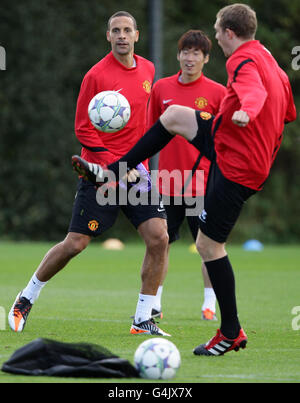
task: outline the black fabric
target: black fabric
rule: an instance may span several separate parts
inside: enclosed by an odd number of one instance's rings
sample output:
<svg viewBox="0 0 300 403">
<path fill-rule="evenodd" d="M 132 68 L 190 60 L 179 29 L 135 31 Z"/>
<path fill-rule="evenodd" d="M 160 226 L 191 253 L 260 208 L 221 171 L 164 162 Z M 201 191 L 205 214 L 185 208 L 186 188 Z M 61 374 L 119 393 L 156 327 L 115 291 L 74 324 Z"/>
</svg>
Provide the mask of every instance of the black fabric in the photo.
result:
<svg viewBox="0 0 300 403">
<path fill-rule="evenodd" d="M 204 209 L 200 215 L 199 228 L 205 235 L 217 242 L 222 243 L 226 242 L 239 217 L 245 202 L 257 191 L 231 181 L 224 177 L 216 161 L 212 161 L 209 172 L 204 201 Z"/>
<path fill-rule="evenodd" d="M 145 134 L 136 144 L 130 151 L 117 161 L 107 166 L 109 170 L 113 171 L 116 176 L 117 180 L 119 179 L 119 162 L 126 162 L 128 169 L 134 168 L 141 162 L 153 156 L 166 146 L 174 137 L 164 128 L 159 119 Z"/>
<path fill-rule="evenodd" d="M 71 220 L 69 226 L 68 231 L 88 235 L 92 237 L 96 237 L 101 235 L 106 231 L 113 226 L 121 209 L 128 219 L 136 229 L 144 222 L 152 218 L 157 218 L 166 219 L 166 212 L 160 208 L 160 197 L 158 194 L 156 200 L 150 198 L 155 194 L 150 191 L 142 200 L 149 199 L 148 203 L 132 204 L 129 202 L 126 204 L 119 204 L 118 188 L 116 191 L 116 205 L 112 204 L 102 205 L 97 202 L 97 190 L 92 183 L 81 178 L 78 183 L 77 190 L 73 207 Z M 128 186 L 128 191 L 131 189 Z"/>
<path fill-rule="evenodd" d="M 214 140 L 213 142 L 212 128 L 215 117 L 211 115 L 211 117 L 206 117 L 208 116 L 204 114 L 205 118 L 202 118 L 200 110 L 195 111 L 198 128 L 196 136 L 190 142 L 194 147 L 201 152 L 201 154 L 205 156 L 208 160 L 212 161 L 215 157 Z"/>
<path fill-rule="evenodd" d="M 109 150 L 107 148 L 103 147 L 91 147 L 86 145 L 82 143 L 80 143 L 82 146 L 83 147 L 89 150 L 89 151 L 96 152 L 108 152 Z"/>
<path fill-rule="evenodd" d="M 233 270 L 230 262 L 228 256 L 212 261 L 205 262 L 206 268 L 216 296 L 219 305 L 221 316 L 221 331 L 224 336 L 230 339 L 235 339 L 238 335 L 241 327 L 238 318 L 236 302 L 235 285 L 235 280 Z"/>
<path fill-rule="evenodd" d="M 191 205 L 186 205 L 183 200 L 179 197 L 167 196 L 166 203 L 164 203 L 164 207 L 167 215 L 167 220 L 169 240 L 169 244 L 170 244 L 180 239 L 180 228 L 186 217 L 189 228 L 194 240 L 196 241 L 197 236 L 199 228 L 199 222 L 200 220 L 198 215 L 194 216 L 186 215 L 186 211 L 194 207 Z M 163 202 L 165 197 L 162 194 Z M 179 200 L 177 205 L 176 199 Z"/>
<path fill-rule="evenodd" d="M 8 361 L 3 364 L 2 371 L 15 374 L 37 376 L 74 377 L 118 378 L 134 378 L 139 376 L 137 371 L 130 362 L 115 355 L 105 348 L 99 345 L 84 343 L 65 343 L 43 338 L 39 338 L 15 351 Z"/>
<path fill-rule="evenodd" d="M 203 156 L 200 152 L 199 155 L 197 159 L 192 168 L 192 172 L 191 173 L 185 182 L 183 187 L 182 188 L 181 194 L 184 195 L 186 191 L 186 190 L 190 184 L 194 175 L 196 171 L 199 166 L 200 163 Z"/>
</svg>

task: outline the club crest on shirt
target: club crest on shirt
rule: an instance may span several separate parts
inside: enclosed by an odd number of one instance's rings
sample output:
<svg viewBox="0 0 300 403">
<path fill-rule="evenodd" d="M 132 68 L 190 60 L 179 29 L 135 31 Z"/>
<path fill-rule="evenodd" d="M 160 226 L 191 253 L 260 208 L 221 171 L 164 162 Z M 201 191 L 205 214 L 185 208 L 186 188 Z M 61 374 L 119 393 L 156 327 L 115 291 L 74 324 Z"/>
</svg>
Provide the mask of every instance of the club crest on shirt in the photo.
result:
<svg viewBox="0 0 300 403">
<path fill-rule="evenodd" d="M 151 83 L 147 80 L 146 79 L 143 83 L 143 88 L 145 91 L 146 92 L 149 94 L 151 91 Z"/>
<path fill-rule="evenodd" d="M 200 111 L 200 117 L 204 120 L 208 120 L 212 118 L 212 115 L 210 113 L 202 111 L 201 113 Z"/>
<path fill-rule="evenodd" d="M 91 220 L 90 222 L 89 220 L 88 227 L 89 229 L 94 232 L 95 231 L 98 229 L 99 225 L 99 223 L 95 220 Z"/>
<path fill-rule="evenodd" d="M 208 104 L 208 102 L 206 98 L 202 97 L 197 97 L 195 101 L 195 105 L 200 109 L 201 109 L 205 108 Z"/>
</svg>

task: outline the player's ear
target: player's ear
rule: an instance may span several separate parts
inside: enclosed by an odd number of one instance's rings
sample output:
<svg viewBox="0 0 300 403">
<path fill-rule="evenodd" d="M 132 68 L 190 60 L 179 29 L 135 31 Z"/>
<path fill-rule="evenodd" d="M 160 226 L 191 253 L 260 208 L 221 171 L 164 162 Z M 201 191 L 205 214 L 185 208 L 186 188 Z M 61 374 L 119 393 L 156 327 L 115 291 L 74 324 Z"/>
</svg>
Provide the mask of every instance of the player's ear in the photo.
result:
<svg viewBox="0 0 300 403">
<path fill-rule="evenodd" d="M 210 55 L 208 53 L 204 58 L 204 64 L 205 64 L 209 62 Z"/>
<path fill-rule="evenodd" d="M 177 61 L 180 61 L 180 52 L 178 50 L 177 55 Z"/>
<path fill-rule="evenodd" d="M 232 30 L 228 28 L 226 28 L 225 32 L 227 36 L 228 39 L 232 40 L 235 34 L 236 33 Z"/>
<path fill-rule="evenodd" d="M 107 41 L 110 42 L 111 40 L 110 35 L 110 31 L 106 31 L 106 33 Z"/>
<path fill-rule="evenodd" d="M 135 33 L 136 37 L 135 35 L 135 42 L 138 42 L 139 38 L 139 30 L 136 30 Z"/>
</svg>

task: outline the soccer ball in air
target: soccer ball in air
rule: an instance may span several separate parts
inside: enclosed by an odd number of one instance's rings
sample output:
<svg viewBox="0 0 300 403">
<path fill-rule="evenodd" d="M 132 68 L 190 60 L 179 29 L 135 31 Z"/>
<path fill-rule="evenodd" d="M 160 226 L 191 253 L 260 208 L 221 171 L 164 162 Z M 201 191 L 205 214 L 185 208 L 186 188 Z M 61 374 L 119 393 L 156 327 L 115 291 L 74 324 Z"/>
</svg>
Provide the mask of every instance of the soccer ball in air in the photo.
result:
<svg viewBox="0 0 300 403">
<path fill-rule="evenodd" d="M 123 95 L 116 91 L 102 91 L 94 96 L 90 102 L 88 108 L 88 114 L 91 122 L 95 128 L 103 132 L 113 133 L 118 131 L 125 127 L 130 118 L 131 110 L 130 105 L 128 101 Z"/>
<path fill-rule="evenodd" d="M 173 343 L 166 339 L 160 338 L 152 338 L 145 341 L 139 345 L 134 355 L 134 364 L 139 373 L 142 378 L 153 379 L 170 379 L 175 376 L 181 362 L 180 354 L 177 348 Z"/>
</svg>

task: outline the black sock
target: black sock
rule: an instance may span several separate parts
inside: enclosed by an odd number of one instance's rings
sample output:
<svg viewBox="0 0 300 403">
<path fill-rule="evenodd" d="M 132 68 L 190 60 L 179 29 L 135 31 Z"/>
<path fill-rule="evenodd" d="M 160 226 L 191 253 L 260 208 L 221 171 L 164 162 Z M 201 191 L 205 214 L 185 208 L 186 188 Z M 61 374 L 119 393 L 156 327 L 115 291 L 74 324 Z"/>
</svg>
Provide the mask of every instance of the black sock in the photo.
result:
<svg viewBox="0 0 300 403">
<path fill-rule="evenodd" d="M 126 162 L 128 169 L 134 168 L 141 162 L 146 160 L 154 155 L 167 145 L 174 137 L 164 128 L 159 119 L 145 134 L 136 144 L 130 151 L 121 158 L 107 167 L 109 170 L 113 171 L 116 176 L 117 180 L 119 179 L 119 162 Z"/>
<path fill-rule="evenodd" d="M 212 261 L 206 262 L 205 263 L 219 306 L 221 315 L 221 325 L 220 330 L 225 337 L 229 339 L 235 339 L 238 335 L 241 328 L 238 318 L 235 291 L 235 283 L 234 274 L 228 256 Z"/>
</svg>

